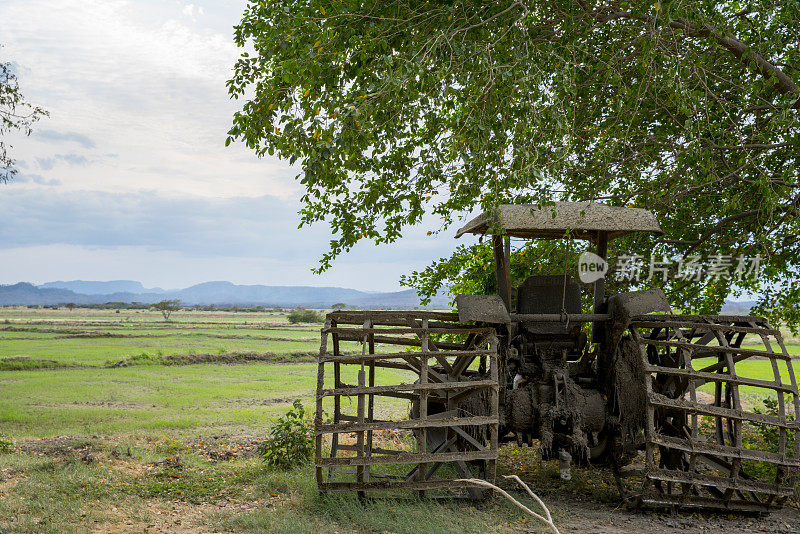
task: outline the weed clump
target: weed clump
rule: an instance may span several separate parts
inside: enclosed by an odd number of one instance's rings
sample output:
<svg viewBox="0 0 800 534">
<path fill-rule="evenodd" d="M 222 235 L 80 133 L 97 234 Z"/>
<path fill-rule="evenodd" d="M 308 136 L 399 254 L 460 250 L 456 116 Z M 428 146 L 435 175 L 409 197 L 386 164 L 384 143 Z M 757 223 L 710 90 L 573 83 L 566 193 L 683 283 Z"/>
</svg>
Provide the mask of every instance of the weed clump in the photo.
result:
<svg viewBox="0 0 800 534">
<path fill-rule="evenodd" d="M 259 445 L 258 452 L 264 459 L 268 466 L 280 469 L 288 469 L 308 462 L 311 458 L 313 451 L 313 433 L 310 422 L 305 418 L 305 410 L 300 400 L 296 399 L 292 408 L 272 426 L 268 439 Z"/>
</svg>

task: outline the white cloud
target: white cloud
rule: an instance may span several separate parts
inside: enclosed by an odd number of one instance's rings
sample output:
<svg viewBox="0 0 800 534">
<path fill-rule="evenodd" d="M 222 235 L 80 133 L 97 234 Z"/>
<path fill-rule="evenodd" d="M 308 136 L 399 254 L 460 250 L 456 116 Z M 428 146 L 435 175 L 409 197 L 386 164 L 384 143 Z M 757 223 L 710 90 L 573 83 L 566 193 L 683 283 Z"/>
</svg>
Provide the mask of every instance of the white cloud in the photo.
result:
<svg viewBox="0 0 800 534">
<path fill-rule="evenodd" d="M 246 0 L 220 0 L 203 6 L 179 0 L 1 0 L 0 9 L 3 30 L 0 60 L 17 63 L 22 89 L 29 100 L 48 109 L 52 115 L 37 125 L 32 136 L 11 139 L 21 170 L 17 180 L 0 189 L 0 247 L 3 257 L 1 282 L 133 278 L 150 285 L 181 287 L 197 282 L 224 279 L 239 283 L 339 285 L 372 290 L 397 289 L 398 276 L 447 254 L 457 243 L 449 236 L 428 239 L 422 227 L 396 245 L 376 248 L 367 242 L 339 260 L 330 272 L 318 279 L 309 270 L 327 249 L 330 236 L 324 226 L 297 231 L 296 206 L 300 188 L 293 178 L 300 171 L 270 157 L 260 160 L 242 146 L 223 147 L 237 102 L 230 101 L 224 84 L 239 53 L 232 40 L 232 27 L 240 19 Z"/>
<path fill-rule="evenodd" d="M 201 6 L 196 6 L 190 3 L 185 5 L 182 10 L 182 14 L 187 17 L 194 21 L 199 17 L 204 15 L 204 8 Z"/>
<path fill-rule="evenodd" d="M 224 34 L 213 27 L 187 21 L 181 12 L 187 9 L 195 18 L 206 11 L 197 5 L 150 1 L 69 0 L 58 2 L 39 0 L 8 0 L 0 4 L 0 20 L 4 20 L 4 55 L 20 64 L 21 83 L 28 99 L 49 109 L 51 117 L 36 125 L 51 136 L 13 138 L 17 159 L 30 160 L 54 158 L 53 134 L 93 140 L 96 145 L 77 155 L 97 161 L 92 165 L 60 174 L 65 189 L 134 190 L 142 188 L 216 196 L 231 196 L 272 194 L 287 198 L 299 192 L 293 178 L 298 172 L 272 158 L 260 160 L 242 146 L 224 147 L 225 136 L 237 104 L 228 99 L 225 82 L 239 53 L 232 40 L 232 28 Z M 224 11 L 228 29 L 236 23 L 244 6 L 243 2 Z M 115 161 L 93 157 L 93 153 L 117 153 Z M 221 24 L 217 12 L 213 24 Z"/>
</svg>

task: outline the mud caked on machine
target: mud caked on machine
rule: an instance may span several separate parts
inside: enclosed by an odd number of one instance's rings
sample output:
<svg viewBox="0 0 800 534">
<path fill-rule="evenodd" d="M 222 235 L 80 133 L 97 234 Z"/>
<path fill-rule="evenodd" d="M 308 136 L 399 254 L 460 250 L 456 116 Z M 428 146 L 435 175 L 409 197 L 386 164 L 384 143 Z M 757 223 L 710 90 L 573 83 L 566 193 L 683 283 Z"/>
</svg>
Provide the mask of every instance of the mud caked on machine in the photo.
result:
<svg viewBox="0 0 800 534">
<path fill-rule="evenodd" d="M 762 513 L 781 506 L 793 492 L 800 454 L 798 387 L 780 331 L 761 317 L 725 315 L 676 315 L 659 288 L 607 296 L 603 277 L 594 282 L 592 313 L 581 313 L 581 285 L 568 274 L 531 276 L 512 289 L 510 271 L 510 238 L 586 240 L 595 246 L 595 254 L 606 259 L 609 241 L 634 232 L 662 233 L 655 216 L 647 210 L 590 203 L 557 202 L 554 206 L 503 205 L 470 221 L 456 234 L 490 235 L 493 242 L 497 295 L 458 295 L 457 313 L 422 311 L 334 311 L 328 315 L 322 333 L 316 397 L 316 478 L 321 491 L 413 491 L 481 496 L 481 490 L 459 479 L 495 480 L 499 442 L 537 443 L 542 459 L 559 459 L 565 477 L 571 463 L 612 467 L 622 499 L 630 507 L 704 509 Z M 753 427 L 773 429 L 778 444 L 766 451 L 747 447 L 743 438 Z M 746 399 L 773 398 L 777 413 L 759 413 Z M 772 378 L 749 374 L 755 360 Z"/>
</svg>

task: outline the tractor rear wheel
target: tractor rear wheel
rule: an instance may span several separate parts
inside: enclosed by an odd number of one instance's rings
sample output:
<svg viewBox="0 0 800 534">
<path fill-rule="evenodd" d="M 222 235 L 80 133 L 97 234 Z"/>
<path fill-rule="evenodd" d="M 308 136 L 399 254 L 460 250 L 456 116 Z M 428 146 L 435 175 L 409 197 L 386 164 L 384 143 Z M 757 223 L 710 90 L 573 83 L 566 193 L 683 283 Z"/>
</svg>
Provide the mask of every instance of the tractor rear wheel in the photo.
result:
<svg viewBox="0 0 800 534">
<path fill-rule="evenodd" d="M 617 360 L 629 360 L 614 368 L 623 370 L 640 369 L 641 381 L 624 385 L 627 395 L 642 398 L 640 408 L 620 402 L 626 449 L 640 448 L 639 456 L 626 465 L 619 448 L 616 470 L 623 497 L 629 505 L 638 507 L 718 509 L 762 513 L 781 506 L 794 490 L 795 475 L 800 462 L 800 441 L 796 440 L 800 415 L 797 385 L 791 363 L 780 333 L 762 318 L 734 316 L 688 316 L 648 315 L 633 318 L 617 352 Z M 769 414 L 752 406 L 765 400 L 772 410 Z M 616 376 L 618 392 L 624 383 Z M 772 440 L 754 439 L 759 436 L 772 436 Z"/>
</svg>

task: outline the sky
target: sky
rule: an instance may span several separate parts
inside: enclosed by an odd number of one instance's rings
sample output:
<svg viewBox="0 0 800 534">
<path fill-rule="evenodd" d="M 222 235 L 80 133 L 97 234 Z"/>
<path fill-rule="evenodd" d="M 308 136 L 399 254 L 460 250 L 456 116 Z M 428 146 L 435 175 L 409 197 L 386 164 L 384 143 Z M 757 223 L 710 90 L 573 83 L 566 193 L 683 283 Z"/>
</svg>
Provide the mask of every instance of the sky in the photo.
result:
<svg viewBox="0 0 800 534">
<path fill-rule="evenodd" d="M 257 158 L 241 144 L 223 146 L 232 116 L 241 104 L 228 98 L 225 83 L 240 52 L 232 40 L 233 29 L 244 10 L 244 0 L 222 0 L 193 3 L 175 0 L 3 0 L 0 4 L 0 61 L 13 63 L 25 99 L 46 109 L 51 115 L 35 124 L 34 135 L 9 137 L 19 172 L 15 180 L 0 186 L 0 283 L 130 279 L 152 286 L 179 288 L 206 281 L 225 280 L 242 284 L 338 286 L 375 291 L 400 289 L 399 276 L 449 254 L 458 243 L 451 232 L 427 237 L 427 224 L 412 228 L 400 242 L 390 246 L 359 245 L 320 277 L 310 272 L 332 238 L 325 224 L 298 230 L 301 187 L 295 179 L 301 170 L 275 158 Z"/>
</svg>

